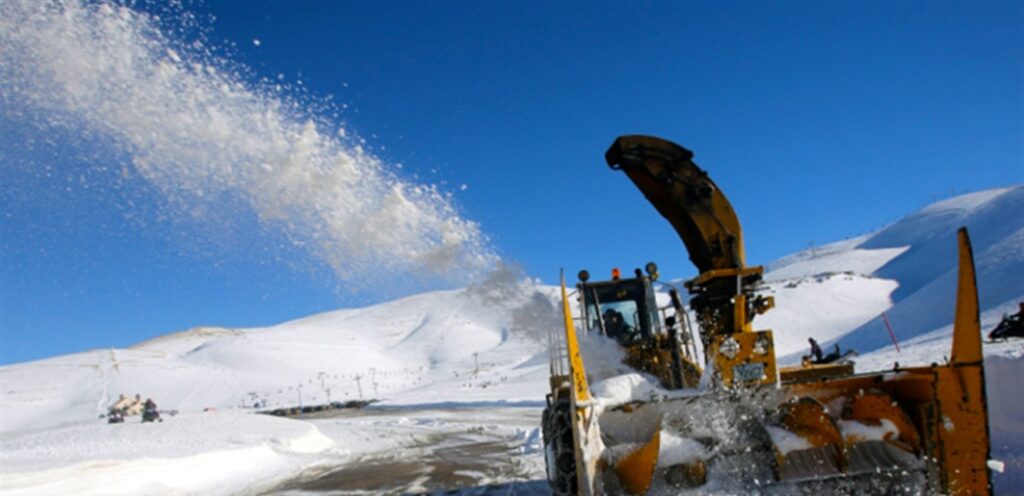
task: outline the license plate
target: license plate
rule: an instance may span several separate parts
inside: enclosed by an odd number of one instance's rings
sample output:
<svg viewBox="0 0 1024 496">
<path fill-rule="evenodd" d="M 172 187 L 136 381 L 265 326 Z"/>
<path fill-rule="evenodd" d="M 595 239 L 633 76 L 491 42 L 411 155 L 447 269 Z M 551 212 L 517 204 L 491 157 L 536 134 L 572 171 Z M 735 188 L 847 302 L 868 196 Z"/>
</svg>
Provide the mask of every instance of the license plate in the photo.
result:
<svg viewBox="0 0 1024 496">
<path fill-rule="evenodd" d="M 764 368 L 764 364 L 760 362 L 754 362 L 756 363 L 741 364 L 733 366 L 733 373 L 734 381 L 745 382 L 751 382 L 764 380 L 765 375 Z"/>
</svg>

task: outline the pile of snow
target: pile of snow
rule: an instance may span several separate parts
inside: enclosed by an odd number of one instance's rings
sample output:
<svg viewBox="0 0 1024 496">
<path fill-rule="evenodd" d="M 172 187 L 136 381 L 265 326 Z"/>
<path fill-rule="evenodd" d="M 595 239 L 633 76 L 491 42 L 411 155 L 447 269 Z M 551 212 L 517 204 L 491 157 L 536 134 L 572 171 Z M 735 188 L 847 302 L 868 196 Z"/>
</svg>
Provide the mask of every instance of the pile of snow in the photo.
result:
<svg viewBox="0 0 1024 496">
<path fill-rule="evenodd" d="M 636 401 L 651 401 L 652 399 L 664 397 L 667 392 L 660 385 L 655 378 L 635 372 L 611 377 L 591 384 L 591 394 L 606 407 L 612 407 Z"/>
<path fill-rule="evenodd" d="M 657 468 L 663 468 L 675 466 L 681 464 L 687 464 L 702 460 L 707 460 L 712 454 L 705 445 L 694 439 L 686 437 L 680 437 L 675 435 L 669 431 L 663 430 L 660 435 L 660 441 L 658 458 L 657 463 Z"/>
</svg>

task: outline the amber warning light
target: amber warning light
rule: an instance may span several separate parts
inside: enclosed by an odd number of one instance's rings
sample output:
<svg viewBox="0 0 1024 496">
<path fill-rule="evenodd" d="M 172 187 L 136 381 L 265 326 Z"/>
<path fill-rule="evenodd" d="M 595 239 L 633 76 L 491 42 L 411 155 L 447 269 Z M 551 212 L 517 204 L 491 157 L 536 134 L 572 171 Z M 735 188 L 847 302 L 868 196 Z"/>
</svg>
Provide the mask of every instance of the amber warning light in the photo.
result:
<svg viewBox="0 0 1024 496">
<path fill-rule="evenodd" d="M 612 280 L 616 280 L 620 279 L 620 269 L 618 268 L 613 268 L 612 271 Z"/>
</svg>

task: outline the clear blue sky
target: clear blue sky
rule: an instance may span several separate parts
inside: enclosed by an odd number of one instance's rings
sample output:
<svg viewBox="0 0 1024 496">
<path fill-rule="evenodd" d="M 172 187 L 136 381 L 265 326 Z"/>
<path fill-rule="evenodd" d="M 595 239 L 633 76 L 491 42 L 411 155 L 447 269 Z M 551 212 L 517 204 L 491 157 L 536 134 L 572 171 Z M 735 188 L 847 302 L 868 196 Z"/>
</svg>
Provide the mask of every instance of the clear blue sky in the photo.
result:
<svg viewBox="0 0 1024 496">
<path fill-rule="evenodd" d="M 330 97 L 346 107 L 337 121 L 364 137 L 385 162 L 405 164 L 400 173 L 452 192 L 463 215 L 479 222 L 498 252 L 546 282 L 556 282 L 559 267 L 601 274 L 615 265 L 628 270 L 654 259 L 669 279 L 695 275 L 680 241 L 624 176 L 604 166 L 603 151 L 620 134 L 654 134 L 687 146 L 733 202 L 744 226 L 749 263 L 763 263 L 808 246 L 866 233 L 938 199 L 954 194 L 1024 182 L 1024 4 L 1013 2 L 906 3 L 440 2 L 235 1 L 210 1 L 187 7 L 208 28 L 209 46 L 231 46 L 231 59 L 250 68 L 248 78 L 275 77 L 302 83 L 313 97 Z M 244 225 L 184 226 L 162 216 L 158 193 L 142 181 L 112 184 L 102 150 L 62 149 L 62 135 L 33 128 L 26 117 L 4 114 L 0 171 L 3 215 L 0 311 L 0 364 L 96 348 L 127 346 L 146 338 L 199 325 L 246 327 L 271 324 L 335 308 L 381 301 L 432 285 L 353 293 L 330 274 L 289 262 L 297 254 Z M 21 143 L 51 140 L 43 151 Z M 23 164 L 48 164 L 48 175 Z"/>
</svg>

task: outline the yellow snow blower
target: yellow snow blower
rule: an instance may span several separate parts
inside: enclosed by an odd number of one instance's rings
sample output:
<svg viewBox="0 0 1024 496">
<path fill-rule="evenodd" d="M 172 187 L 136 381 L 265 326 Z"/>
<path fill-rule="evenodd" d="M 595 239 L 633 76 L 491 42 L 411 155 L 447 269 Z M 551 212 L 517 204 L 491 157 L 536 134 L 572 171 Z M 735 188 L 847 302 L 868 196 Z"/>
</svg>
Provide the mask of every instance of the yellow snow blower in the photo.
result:
<svg viewBox="0 0 1024 496">
<path fill-rule="evenodd" d="M 756 293 L 764 268 L 746 266 L 741 228 L 735 212 L 717 185 L 692 160 L 694 153 L 669 141 L 645 136 L 619 137 L 605 155 L 610 168 L 623 171 L 678 233 L 700 275 L 684 284 L 690 296 L 687 311 L 675 290 L 668 292 L 671 303 L 660 309 L 656 298 L 657 268 L 653 263 L 625 278 L 615 270 L 611 280 L 594 281 L 582 270 L 574 293 L 579 313 L 574 318 L 563 274 L 562 283 L 564 330 L 552 334 L 551 387 L 542 421 L 549 483 L 556 494 L 935 494 L 970 495 L 990 493 L 988 424 L 975 273 L 970 242 L 965 228 L 959 231 L 959 278 L 952 347 L 947 363 L 855 375 L 852 364 L 809 365 L 786 368 L 777 367 L 772 331 L 752 328 L 754 317 L 773 308 L 774 300 Z M 583 339 L 614 343 L 624 356 L 623 363 L 641 376 L 657 378 L 658 387 L 644 396 L 610 400 L 593 395 L 586 366 L 580 346 Z"/>
</svg>

